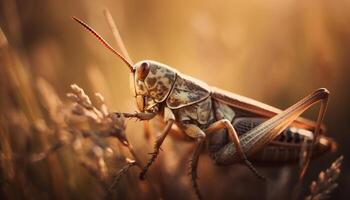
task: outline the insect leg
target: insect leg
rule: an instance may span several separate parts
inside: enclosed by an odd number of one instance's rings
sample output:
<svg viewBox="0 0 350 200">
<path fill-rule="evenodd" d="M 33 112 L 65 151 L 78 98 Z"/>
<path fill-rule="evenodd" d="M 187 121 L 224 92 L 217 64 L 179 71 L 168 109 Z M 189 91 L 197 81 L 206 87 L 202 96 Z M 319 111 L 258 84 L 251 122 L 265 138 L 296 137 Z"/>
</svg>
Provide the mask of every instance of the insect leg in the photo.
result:
<svg viewBox="0 0 350 200">
<path fill-rule="evenodd" d="M 221 119 L 221 120 L 215 122 L 208 127 L 205 131 L 205 133 L 212 133 L 218 131 L 216 130 L 225 129 L 223 128 L 227 129 L 229 137 L 233 143 L 239 157 L 244 163 L 255 175 L 261 179 L 265 180 L 265 177 L 263 176 L 258 172 L 247 158 L 240 143 L 240 141 L 237 133 L 229 120 L 225 119 Z"/>
<path fill-rule="evenodd" d="M 136 119 L 144 121 L 143 123 L 144 125 L 144 136 L 147 141 L 150 142 L 151 136 L 150 125 L 148 121 L 156 116 L 156 113 L 141 113 L 134 112 L 136 113 L 115 113 L 113 114 L 117 117 L 121 117 L 119 116 L 121 115 L 127 118 L 136 118 Z"/>
<path fill-rule="evenodd" d="M 126 118 L 135 118 L 139 120 L 149 120 L 153 118 L 158 114 L 154 113 L 144 113 L 140 112 L 130 113 L 119 113 L 115 112 L 117 113 L 113 113 L 116 117 L 120 117 L 120 115 L 121 115 Z"/>
<path fill-rule="evenodd" d="M 161 134 L 156 140 L 154 147 L 154 152 L 151 153 L 152 156 L 151 157 L 144 168 L 143 169 L 140 174 L 140 179 L 143 180 L 145 179 L 145 176 L 149 168 L 156 159 L 159 153 L 160 148 L 164 140 L 168 134 L 175 120 L 175 117 L 171 110 L 169 108 L 165 107 L 164 110 L 164 118 L 166 122 L 166 125 Z"/>
<path fill-rule="evenodd" d="M 310 161 L 312 150 L 315 144 L 318 140 L 322 126 L 322 122 L 323 122 L 326 111 L 328 104 L 329 91 L 328 93 L 327 89 L 325 92 L 327 93 L 321 102 L 321 105 L 316 124 L 317 122 L 316 128 L 314 134 L 314 139 L 312 143 L 312 145 L 310 145 L 310 148 L 306 149 L 306 155 L 304 159 L 300 163 L 302 164 L 299 175 L 299 179 L 302 180 L 304 176 Z M 302 160 L 302 157 L 301 158 Z"/>
<path fill-rule="evenodd" d="M 198 186 L 197 179 L 198 178 L 197 173 L 197 169 L 200 153 L 203 148 L 204 143 L 204 139 L 199 139 L 197 142 L 195 149 L 193 153 L 190 165 L 190 173 L 193 186 L 193 187 L 198 198 L 198 199 L 202 199 L 202 196 Z"/>
<path fill-rule="evenodd" d="M 239 138 L 244 151 L 248 156 L 258 152 L 262 148 L 269 143 L 276 137 L 296 119 L 304 112 L 317 102 L 321 101 L 322 104 L 318 118 L 316 128 L 314 134 L 314 140 L 308 151 L 308 155 L 306 159 L 309 160 L 311 155 L 311 149 L 313 148 L 313 144 L 318 140 L 318 136 L 322 121 L 324 117 L 325 112 L 328 100 L 329 93 L 328 90 L 321 88 L 312 93 L 296 103 L 292 106 L 271 118 L 251 130 Z M 228 144 L 219 151 L 215 156 L 215 161 L 220 164 L 229 164 L 235 162 L 238 158 L 238 151 L 232 144 Z M 306 169 L 308 165 L 309 161 L 306 161 L 304 165 L 301 170 L 300 177 L 301 179 L 305 173 Z"/>
<path fill-rule="evenodd" d="M 197 199 L 202 199 L 202 196 L 198 186 L 197 179 L 198 178 L 197 173 L 197 169 L 200 153 L 203 147 L 205 139 L 205 133 L 197 126 L 193 124 L 183 124 L 182 126 L 186 134 L 191 137 L 195 139 L 196 139 L 196 146 L 192 156 L 192 158 L 190 161 L 190 170 L 189 175 L 190 173 L 192 183 L 197 197 L 199 198 Z"/>
</svg>

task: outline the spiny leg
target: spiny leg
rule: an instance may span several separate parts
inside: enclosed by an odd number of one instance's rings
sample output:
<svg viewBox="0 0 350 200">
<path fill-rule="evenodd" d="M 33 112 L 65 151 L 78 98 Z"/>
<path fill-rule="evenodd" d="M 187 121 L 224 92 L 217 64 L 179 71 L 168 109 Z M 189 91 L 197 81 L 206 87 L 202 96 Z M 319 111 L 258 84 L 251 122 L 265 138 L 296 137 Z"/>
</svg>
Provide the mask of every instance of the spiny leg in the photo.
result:
<svg viewBox="0 0 350 200">
<path fill-rule="evenodd" d="M 202 199 L 202 196 L 198 186 L 197 179 L 198 178 L 197 173 L 197 169 L 200 153 L 203 147 L 204 142 L 206 137 L 204 132 L 197 126 L 193 124 L 182 124 L 182 128 L 183 128 L 186 134 L 192 138 L 196 139 L 196 146 L 193 153 L 192 158 L 190 161 L 190 170 L 189 174 L 191 177 L 192 184 L 198 199 Z"/>
<path fill-rule="evenodd" d="M 327 93 L 321 102 L 321 106 L 319 112 L 314 133 L 314 138 L 312 142 L 312 146 L 311 144 L 309 149 L 306 148 L 306 152 L 305 161 L 300 161 L 301 165 L 302 164 L 299 175 L 299 180 L 302 181 L 307 169 L 311 158 L 312 150 L 319 137 L 322 124 L 323 121 L 325 116 L 326 110 L 328 105 L 329 95 L 328 91 L 326 91 Z M 303 159 L 303 157 L 300 158 Z"/>
<path fill-rule="evenodd" d="M 202 196 L 198 186 L 197 179 L 198 179 L 197 170 L 200 153 L 203 148 L 204 143 L 204 139 L 198 139 L 196 143 L 197 143 L 190 162 L 190 174 L 194 190 L 195 190 L 196 196 L 199 198 L 197 199 L 202 199 Z"/>
<path fill-rule="evenodd" d="M 131 113 L 120 113 L 116 112 L 112 114 L 113 119 L 114 118 L 120 118 L 118 117 L 122 116 L 126 118 L 137 118 L 135 119 L 139 120 L 147 121 L 153 118 L 158 114 L 154 113 L 143 113 L 139 112 Z M 127 146 L 130 152 L 131 153 L 138 164 L 140 167 L 141 165 L 140 159 L 138 159 L 138 157 L 135 152 L 132 145 L 129 143 L 128 142 Z"/>
<path fill-rule="evenodd" d="M 322 101 L 327 101 L 328 96 L 329 94 L 327 90 L 323 89 L 319 89 L 304 98 L 282 112 L 271 118 L 267 120 L 247 133 L 243 135 L 240 139 L 241 143 L 244 145 L 245 149 L 248 153 L 253 153 L 257 151 L 264 146 L 269 143 L 277 136 L 304 112 L 317 102 Z M 321 124 L 321 120 L 318 120 L 315 132 L 315 136 L 318 137 L 318 131 Z M 322 115 L 324 115 L 325 109 L 322 109 Z"/>
<path fill-rule="evenodd" d="M 320 130 L 325 113 L 328 102 L 329 93 L 327 89 L 321 88 L 312 93 L 284 111 L 270 119 L 266 121 L 251 131 L 250 135 L 258 135 L 251 141 L 256 141 L 257 138 L 262 137 L 259 143 L 254 146 L 256 147 L 266 145 L 262 142 L 269 142 L 279 134 L 304 112 L 316 103 L 321 101 L 321 105 L 317 121 L 316 122 L 316 127 L 314 133 L 314 139 L 312 143 L 306 152 L 307 154 L 303 163 L 303 165 L 300 170 L 299 181 L 302 181 L 309 163 L 311 156 L 312 150 L 316 141 L 318 140 Z M 254 152 L 254 147 L 250 149 Z M 246 145 L 251 147 L 253 145 Z"/>
<path fill-rule="evenodd" d="M 159 154 L 160 148 L 164 140 L 169 132 L 170 129 L 174 121 L 173 120 L 169 120 L 166 126 L 159 137 L 157 137 L 154 147 L 154 151 L 151 153 L 151 157 L 148 161 L 146 165 L 143 169 L 140 174 L 140 179 L 143 180 L 144 180 L 146 174 L 149 168 L 153 163 L 156 159 Z"/>
<path fill-rule="evenodd" d="M 150 120 L 154 118 L 157 114 L 155 113 L 144 113 L 140 112 L 130 113 L 122 113 L 114 112 L 116 113 L 112 113 L 117 117 L 121 117 L 119 116 L 121 115 L 126 118 L 135 118 L 139 120 Z"/>
<path fill-rule="evenodd" d="M 164 120 L 166 121 L 166 125 L 161 134 L 156 140 L 154 147 L 154 152 L 151 153 L 151 157 L 146 165 L 142 170 L 140 174 L 140 179 L 143 180 L 145 179 L 145 176 L 149 168 L 156 159 L 159 153 L 160 148 L 164 140 L 171 129 L 172 126 L 175 120 L 175 116 L 169 108 L 165 107 L 164 110 Z M 135 118 L 139 120 L 149 120 L 155 117 L 157 113 L 141 113 L 138 112 L 134 113 L 114 113 L 118 118 L 120 114 L 127 118 Z"/>
<path fill-rule="evenodd" d="M 239 157 L 250 170 L 259 178 L 263 180 L 267 179 L 266 178 L 258 172 L 255 168 L 247 158 L 240 143 L 237 132 L 235 130 L 230 121 L 226 119 L 222 119 L 218 121 L 217 121 L 209 126 L 205 131 L 205 133 L 209 134 L 225 128 L 227 129 L 230 140 L 232 141 L 236 149 L 237 153 Z"/>
<path fill-rule="evenodd" d="M 292 197 L 292 199 L 297 199 L 301 196 L 300 195 L 302 184 L 303 179 L 310 162 L 312 151 L 313 148 L 318 139 L 322 124 L 324 118 L 328 103 L 329 96 L 327 94 L 321 102 L 321 105 L 318 116 L 314 133 L 314 137 L 312 141 L 312 143 L 308 149 L 307 145 L 305 140 L 303 143 L 302 148 L 300 152 L 299 167 L 299 176 L 298 181 L 293 190 L 294 191 Z"/>
<path fill-rule="evenodd" d="M 151 122 L 147 121 L 153 119 L 156 115 L 156 113 L 148 113 L 136 112 L 134 113 L 113 113 L 117 116 L 122 115 L 127 118 L 137 118 L 135 119 L 143 121 L 144 135 L 145 139 L 150 143 L 151 135 L 150 127 L 150 123 Z"/>
<path fill-rule="evenodd" d="M 161 134 L 156 140 L 154 147 L 154 151 L 151 153 L 151 157 L 144 168 L 143 169 L 140 174 L 140 179 L 143 180 L 145 179 L 145 176 L 149 168 L 156 159 L 159 154 L 159 151 L 162 144 L 164 140 L 168 134 L 175 120 L 175 117 L 171 110 L 169 108 L 165 107 L 164 110 L 164 118 L 166 122 L 166 125 Z"/>
<path fill-rule="evenodd" d="M 240 139 L 244 152 L 249 156 L 255 153 L 268 144 L 282 132 L 286 128 L 304 112 L 308 109 L 313 105 L 321 101 L 323 102 L 317 122 L 315 133 L 315 138 L 317 138 L 318 134 L 325 111 L 326 106 L 329 93 L 326 89 L 319 89 L 302 99 L 292 106 L 271 118 L 251 130 L 243 135 Z M 228 163 L 234 162 L 237 157 L 237 150 L 230 143 L 223 148 L 216 155 L 216 162 L 223 164 Z M 305 171 L 307 167 L 307 163 L 301 168 Z M 308 158 L 309 159 L 311 155 L 309 155 Z"/>
<path fill-rule="evenodd" d="M 150 120 L 154 118 L 157 114 L 158 113 L 144 113 L 140 112 L 130 113 L 120 113 L 116 112 L 112 114 L 116 117 L 120 117 L 121 115 L 126 118 L 136 118 L 136 119 L 144 121 L 145 120 Z M 131 144 L 130 143 L 128 147 L 130 152 L 136 160 L 136 164 L 141 170 L 141 171 L 145 169 L 143 168 L 142 168 L 140 160 L 136 154 Z M 157 195 L 161 197 L 160 193 L 157 188 L 152 183 L 144 174 L 143 176 L 143 180 L 145 180 L 146 179 L 150 184 L 152 191 L 154 191 Z M 168 119 L 172 116 L 174 115 L 168 114 Z M 174 121 L 173 119 L 172 121 Z"/>
<path fill-rule="evenodd" d="M 150 125 L 149 121 L 147 120 L 150 120 L 156 116 L 156 113 L 143 113 L 139 112 L 131 113 L 119 113 L 115 112 L 117 113 L 113 113 L 116 117 L 123 116 L 127 118 L 136 118 L 138 120 L 142 120 L 144 125 L 144 135 L 146 140 L 150 143 L 151 136 Z"/>
</svg>

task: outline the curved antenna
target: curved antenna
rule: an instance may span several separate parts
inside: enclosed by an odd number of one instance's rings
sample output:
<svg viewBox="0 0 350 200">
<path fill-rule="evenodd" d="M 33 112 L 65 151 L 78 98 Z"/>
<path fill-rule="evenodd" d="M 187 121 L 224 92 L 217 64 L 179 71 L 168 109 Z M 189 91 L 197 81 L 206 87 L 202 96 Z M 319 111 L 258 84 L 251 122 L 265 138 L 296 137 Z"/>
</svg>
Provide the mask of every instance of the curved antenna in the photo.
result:
<svg viewBox="0 0 350 200">
<path fill-rule="evenodd" d="M 129 62 L 133 64 L 133 62 L 125 46 L 119 31 L 113 18 L 111 14 L 108 9 L 109 8 L 104 8 L 103 11 L 103 13 L 109 26 L 111 30 L 115 40 L 122 54 Z"/>
<path fill-rule="evenodd" d="M 129 68 L 131 72 L 134 72 L 134 69 L 131 63 L 123 56 L 107 43 L 100 35 L 85 23 L 79 19 L 73 16 L 72 18 L 86 29 L 91 33 L 107 48 L 120 58 Z"/>
</svg>

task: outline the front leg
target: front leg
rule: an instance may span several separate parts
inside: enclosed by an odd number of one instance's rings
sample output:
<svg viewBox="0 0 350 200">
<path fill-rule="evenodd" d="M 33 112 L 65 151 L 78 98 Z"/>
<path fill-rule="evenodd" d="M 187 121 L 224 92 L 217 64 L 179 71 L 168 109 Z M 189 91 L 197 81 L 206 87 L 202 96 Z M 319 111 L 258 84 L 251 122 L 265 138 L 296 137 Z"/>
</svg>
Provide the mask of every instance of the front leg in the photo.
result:
<svg viewBox="0 0 350 200">
<path fill-rule="evenodd" d="M 133 113 L 114 113 L 114 114 L 116 117 L 120 117 L 120 115 L 124 116 L 126 118 L 135 118 L 142 121 L 145 120 L 150 120 L 154 118 L 157 114 L 158 113 L 148 113 L 137 112 Z"/>
<path fill-rule="evenodd" d="M 150 113 L 140 113 L 137 112 L 133 113 L 114 113 L 118 118 L 121 114 L 122 115 L 127 118 L 135 118 L 139 120 L 143 121 L 144 127 L 144 136 L 146 140 L 150 143 L 151 133 L 150 129 L 150 125 L 149 120 L 153 119 L 157 114 L 156 112 Z"/>
<path fill-rule="evenodd" d="M 145 176 L 149 168 L 156 159 L 159 153 L 160 148 L 164 140 L 168 134 L 175 120 L 175 117 L 173 113 L 169 108 L 165 107 L 164 110 L 164 119 L 166 123 L 166 125 L 161 134 L 156 140 L 154 147 L 154 152 L 151 153 L 151 156 L 152 155 L 147 164 L 143 169 L 140 174 L 140 179 L 143 180 L 145 179 Z"/>
</svg>

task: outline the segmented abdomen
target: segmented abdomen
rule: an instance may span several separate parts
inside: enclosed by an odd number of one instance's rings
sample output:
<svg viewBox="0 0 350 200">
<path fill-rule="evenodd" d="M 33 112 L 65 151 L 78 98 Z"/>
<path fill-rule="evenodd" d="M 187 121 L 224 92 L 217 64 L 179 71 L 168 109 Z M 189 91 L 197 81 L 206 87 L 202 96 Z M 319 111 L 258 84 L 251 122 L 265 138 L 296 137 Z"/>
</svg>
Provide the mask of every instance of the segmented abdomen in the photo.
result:
<svg viewBox="0 0 350 200">
<path fill-rule="evenodd" d="M 283 131 L 272 143 L 275 143 L 280 144 L 285 146 L 299 144 L 304 140 L 308 140 L 309 141 L 313 140 L 313 134 L 310 130 L 301 129 L 293 127 L 289 127 Z M 238 118 L 234 120 L 233 125 L 239 136 L 243 136 L 246 133 L 266 120 L 266 119 L 262 118 L 242 117 L 243 118 Z"/>
<path fill-rule="evenodd" d="M 260 151 L 250 156 L 249 159 L 253 161 L 272 164 L 273 163 L 280 164 L 297 161 L 299 160 L 302 147 L 305 141 L 306 148 L 309 148 L 311 144 L 314 137 L 312 132 L 305 129 L 301 129 L 293 127 L 288 127 L 276 138 L 269 144 Z M 233 123 L 234 126 L 239 135 L 243 135 L 266 120 L 267 119 L 261 118 L 252 118 L 249 117 L 245 118 L 237 118 Z M 334 150 L 335 144 L 331 139 L 321 135 L 313 148 L 312 153 L 313 157 L 324 154 L 328 151 Z"/>
<path fill-rule="evenodd" d="M 262 164 L 266 163 L 271 164 L 281 164 L 295 162 L 299 161 L 302 149 L 301 146 L 282 146 L 270 144 L 269 145 L 265 147 L 260 151 L 255 154 L 251 155 L 249 159 L 252 161 L 254 161 Z M 317 157 L 329 151 L 330 151 L 334 150 L 335 146 L 334 147 L 335 143 L 329 138 L 327 138 L 323 136 L 321 136 L 319 140 L 316 143 L 312 150 L 312 157 Z M 310 143 L 308 143 L 307 145 L 308 149 L 310 147 Z"/>
</svg>

